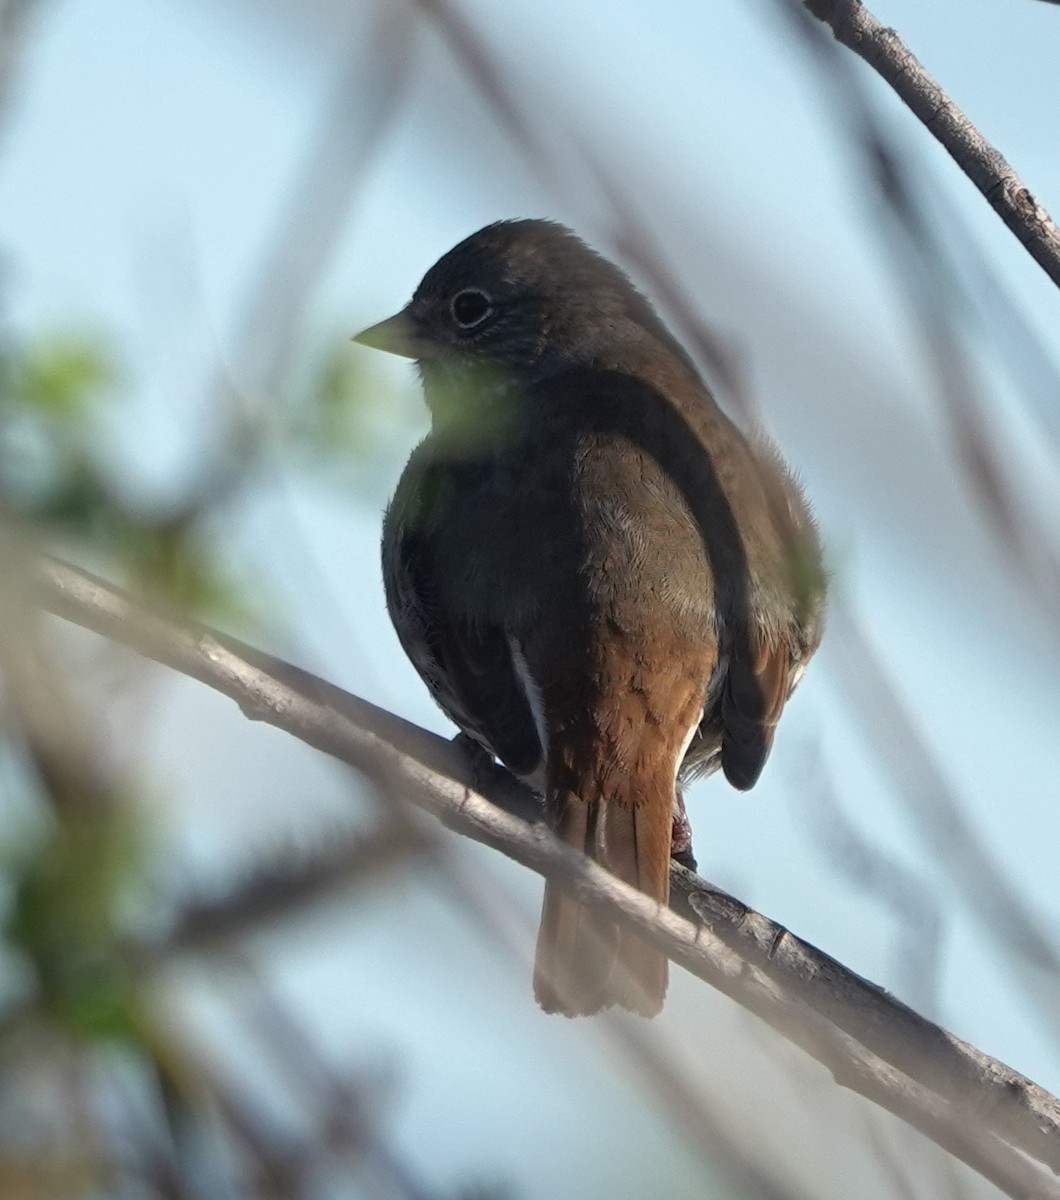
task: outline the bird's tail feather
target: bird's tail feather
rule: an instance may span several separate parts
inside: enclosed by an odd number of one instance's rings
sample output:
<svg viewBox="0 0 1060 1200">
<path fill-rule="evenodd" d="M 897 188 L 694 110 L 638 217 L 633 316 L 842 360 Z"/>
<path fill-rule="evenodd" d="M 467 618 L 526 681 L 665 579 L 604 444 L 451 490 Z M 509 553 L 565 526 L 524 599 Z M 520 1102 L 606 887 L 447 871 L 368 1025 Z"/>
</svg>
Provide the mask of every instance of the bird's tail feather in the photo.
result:
<svg viewBox="0 0 1060 1200">
<path fill-rule="evenodd" d="M 602 911 L 580 903 L 551 880 L 546 885 L 535 967 L 534 994 L 544 1010 L 572 1016 L 593 1014 L 613 1004 L 649 1017 L 661 1010 L 668 982 L 667 956 Z M 664 905 L 668 902 L 670 849 L 672 832 L 672 797 L 650 794 L 659 788 L 658 778 L 646 781 L 647 792 L 632 778 L 615 794 L 586 803 L 571 791 L 549 798 L 554 830 L 566 841 L 589 855 L 614 875 Z"/>
</svg>

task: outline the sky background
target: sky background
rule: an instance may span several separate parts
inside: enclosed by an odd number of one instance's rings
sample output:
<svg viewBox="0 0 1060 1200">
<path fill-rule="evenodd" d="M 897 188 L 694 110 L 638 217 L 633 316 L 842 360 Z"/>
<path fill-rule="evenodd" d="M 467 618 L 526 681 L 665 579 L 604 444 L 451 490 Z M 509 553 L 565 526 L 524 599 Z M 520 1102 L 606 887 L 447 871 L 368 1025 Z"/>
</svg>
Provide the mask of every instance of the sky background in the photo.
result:
<svg viewBox="0 0 1060 1200">
<path fill-rule="evenodd" d="M 278 403 L 250 336 L 296 302 L 299 354 L 317 353 L 403 305 L 426 268 L 460 238 L 500 216 L 553 216 L 615 256 L 615 219 L 589 164 L 612 176 L 700 312 L 734 349 L 767 424 L 802 477 L 820 519 L 836 590 L 859 615 L 984 846 L 1049 928 L 1060 919 L 1060 640 L 1056 615 L 1014 572 L 954 460 L 919 327 L 905 300 L 837 103 L 772 3 L 586 0 L 507 6 L 461 0 L 553 165 L 532 164 L 457 65 L 436 28 L 403 20 L 404 6 L 204 0 L 64 0 L 43 7 L 0 143 L 0 276 L 9 328 L 24 335 L 83 328 L 107 335 L 123 362 L 124 383 L 107 431 L 117 475 L 137 502 L 164 505 L 211 452 L 218 428 L 210 384 L 225 369 L 261 415 Z M 630 1072 L 611 1024 L 548 1020 L 533 1007 L 527 966 L 541 882 L 478 847 L 454 846 L 456 861 L 493 896 L 524 957 L 501 954 L 439 878 L 403 879 L 372 895 L 344 899 L 254 946 L 262 968 L 336 1060 L 397 1071 L 391 1104 L 400 1143 L 434 1183 L 506 1179 L 526 1197 L 652 1195 L 664 1162 L 671 1196 L 703 1195 L 703 1166 Z M 843 687 L 842 644 L 829 637 L 785 717 L 766 776 L 749 797 L 713 778 L 689 798 L 701 873 L 993 1055 L 1060 1091 L 1060 1022 L 1043 1020 L 1058 980 L 1037 977 L 1039 1006 L 998 941 L 987 935 L 938 840 L 928 839 Z M 216 536 L 258 591 L 268 648 L 436 731 L 450 732 L 400 651 L 383 609 L 377 547 L 381 509 L 426 421 L 410 367 L 350 346 L 373 406 L 368 459 L 341 484 L 307 462 L 265 470 Z M 357 799 L 345 773 L 190 682 L 157 674 L 140 717 L 169 869 L 188 884 L 219 878 L 259 852 L 309 843 L 348 822 Z M 1056 362 L 1060 295 L 915 120 L 863 70 L 876 110 L 927 187 L 963 273 L 974 269 L 954 231 L 960 224 L 997 278 L 959 318 L 991 416 L 991 439 L 1021 485 L 1020 502 L 1057 553 L 1056 382 L 1016 349 L 1024 387 L 1004 367 L 1014 342 L 992 302 L 997 287 L 1009 294 Z M 1029 0 L 874 4 L 1052 213 L 1060 211 L 1058 8 Z M 870 1160 L 835 1151 L 835 1130 L 857 1129 L 866 1111 L 724 999 L 679 974 L 654 1035 L 724 1101 L 732 1126 L 768 1114 L 767 1158 L 800 1147 L 800 1169 L 824 1196 L 880 1184 Z M 224 1052 L 237 1015 L 216 978 L 192 974 L 174 983 L 175 1013 Z M 819 797 L 826 780 L 847 823 L 901 867 L 908 891 L 881 897 Z M 378 139 L 373 114 L 399 79 L 409 80 Z"/>
</svg>

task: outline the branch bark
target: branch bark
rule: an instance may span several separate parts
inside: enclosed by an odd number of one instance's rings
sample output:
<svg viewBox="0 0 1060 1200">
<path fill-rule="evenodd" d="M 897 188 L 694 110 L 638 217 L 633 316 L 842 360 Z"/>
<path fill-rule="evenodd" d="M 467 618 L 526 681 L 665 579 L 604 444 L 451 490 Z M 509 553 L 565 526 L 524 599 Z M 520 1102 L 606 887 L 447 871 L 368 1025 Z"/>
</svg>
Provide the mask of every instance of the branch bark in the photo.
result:
<svg viewBox="0 0 1060 1200">
<path fill-rule="evenodd" d="M 502 769 L 477 770 L 457 747 L 308 673 L 218 633 L 151 610 L 117 588 L 66 564 L 42 559 L 34 584 L 41 607 L 199 680 L 233 699 L 250 719 L 263 720 L 354 767 L 379 777 L 453 830 L 492 847 L 543 875 L 559 878 L 586 904 L 604 907 L 666 951 L 673 960 L 752 1011 L 828 1068 L 839 1083 L 865 1096 L 911 1124 L 1014 1197 L 1060 1197 L 1060 1186 L 1029 1158 L 1060 1174 L 1060 1101 L 1022 1075 L 943 1030 L 826 955 L 692 873 L 674 864 L 672 910 L 664 910 L 557 840 L 537 820 L 538 802 Z M 301 867 L 303 887 L 313 886 Z"/>
<path fill-rule="evenodd" d="M 804 9 L 830 27 L 836 39 L 866 61 L 891 87 L 936 138 L 1058 288 L 1060 285 L 1060 230 L 1000 152 L 989 143 L 917 59 L 894 30 L 883 25 L 857 0 L 803 0 Z"/>
</svg>

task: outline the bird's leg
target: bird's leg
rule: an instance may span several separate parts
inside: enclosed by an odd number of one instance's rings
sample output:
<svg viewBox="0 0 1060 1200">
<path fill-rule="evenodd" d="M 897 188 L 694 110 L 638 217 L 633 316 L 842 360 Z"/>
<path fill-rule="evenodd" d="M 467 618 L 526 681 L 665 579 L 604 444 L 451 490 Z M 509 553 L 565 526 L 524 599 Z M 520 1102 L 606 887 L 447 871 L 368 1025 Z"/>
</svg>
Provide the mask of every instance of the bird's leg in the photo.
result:
<svg viewBox="0 0 1060 1200">
<path fill-rule="evenodd" d="M 470 769 L 473 787 L 479 792 L 486 783 L 495 767 L 494 756 L 474 737 L 461 730 L 451 741 L 467 758 Z"/>
<path fill-rule="evenodd" d="M 681 789 L 675 788 L 672 818 L 672 836 L 671 857 L 690 870 L 695 871 L 697 865 L 692 846 L 692 830 L 687 815 Z"/>
</svg>

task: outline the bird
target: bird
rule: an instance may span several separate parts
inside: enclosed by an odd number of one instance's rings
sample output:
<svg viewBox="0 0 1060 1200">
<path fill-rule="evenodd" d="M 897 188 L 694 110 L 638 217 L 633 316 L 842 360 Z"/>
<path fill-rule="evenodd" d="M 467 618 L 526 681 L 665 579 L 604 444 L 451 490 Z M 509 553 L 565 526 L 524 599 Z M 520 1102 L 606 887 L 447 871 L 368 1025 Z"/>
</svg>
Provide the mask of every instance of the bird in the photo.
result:
<svg viewBox="0 0 1060 1200">
<path fill-rule="evenodd" d="M 779 716 L 820 640 L 825 599 L 819 533 L 801 487 L 770 441 L 740 430 L 721 410 L 695 363 L 628 275 L 562 225 L 543 219 L 498 220 L 466 238 L 431 266 L 403 310 L 354 336 L 358 343 L 415 360 L 431 420 L 431 431 L 412 453 L 383 518 L 382 565 L 387 608 L 402 647 L 440 707 L 475 744 L 543 795 L 545 820 L 557 836 L 663 907 L 668 903 L 670 856 L 692 863 L 682 785 L 719 768 L 737 790 L 753 787 L 769 754 Z M 534 995 L 544 1011 L 579 1017 L 617 1006 L 650 1018 L 661 1010 L 668 985 L 667 956 L 610 914 L 571 895 L 559 880 L 546 879 L 534 972 Z"/>
</svg>

